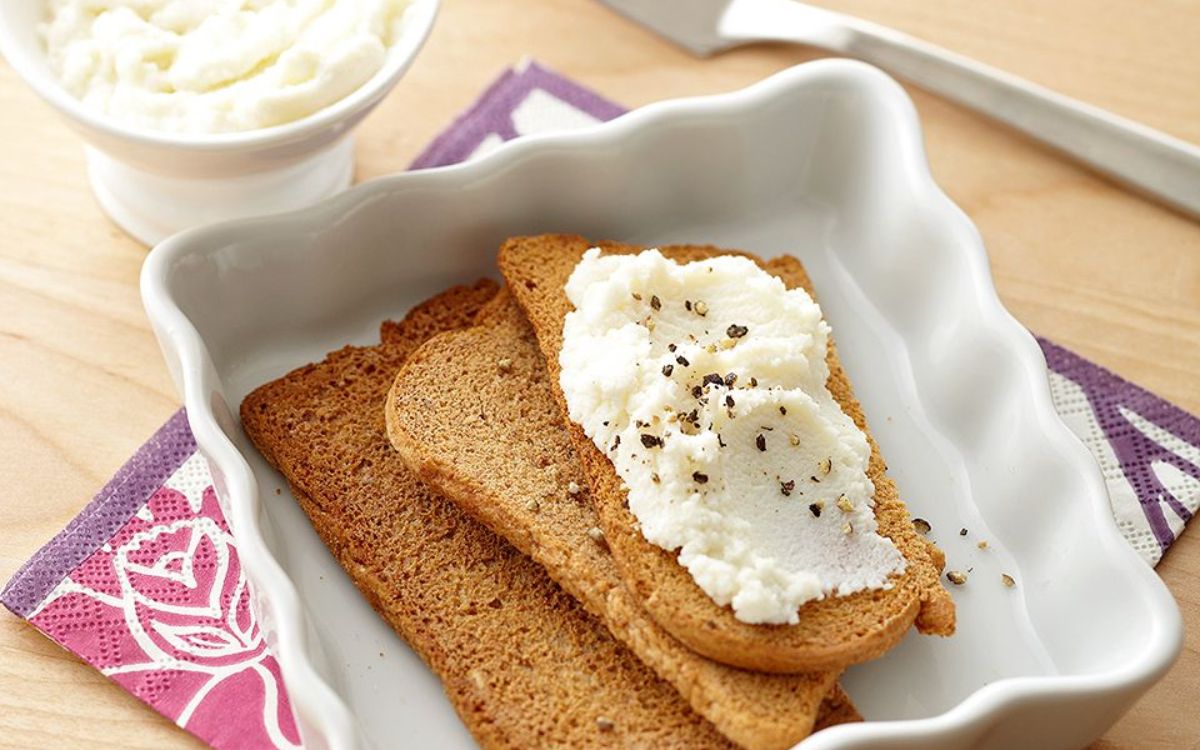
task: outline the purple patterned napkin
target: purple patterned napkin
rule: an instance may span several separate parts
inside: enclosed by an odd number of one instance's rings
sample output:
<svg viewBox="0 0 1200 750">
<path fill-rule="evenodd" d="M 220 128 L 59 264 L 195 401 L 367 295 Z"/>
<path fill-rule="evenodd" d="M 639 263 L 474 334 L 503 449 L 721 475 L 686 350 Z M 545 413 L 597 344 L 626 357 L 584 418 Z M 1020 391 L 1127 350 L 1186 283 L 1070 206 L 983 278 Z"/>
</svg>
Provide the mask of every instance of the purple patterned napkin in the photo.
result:
<svg viewBox="0 0 1200 750">
<path fill-rule="evenodd" d="M 155 434 L 71 523 L 17 572 L 0 596 L 3 605 L 179 725 L 219 749 L 297 747 L 299 739 L 279 670 L 257 626 L 232 536 L 218 506 L 206 464 L 199 455 L 182 409 Z M 1148 563 L 1155 565 L 1200 505 L 1200 420 L 1125 380 L 1045 340 L 1040 341 L 1049 362 L 1054 403 L 1065 421 L 1096 455 L 1107 482 L 1115 516 L 1122 532 Z M 415 160 L 413 169 L 445 165 L 476 157 L 519 135 L 578 127 L 614 118 L 622 108 L 532 62 L 506 72 Z"/>
</svg>

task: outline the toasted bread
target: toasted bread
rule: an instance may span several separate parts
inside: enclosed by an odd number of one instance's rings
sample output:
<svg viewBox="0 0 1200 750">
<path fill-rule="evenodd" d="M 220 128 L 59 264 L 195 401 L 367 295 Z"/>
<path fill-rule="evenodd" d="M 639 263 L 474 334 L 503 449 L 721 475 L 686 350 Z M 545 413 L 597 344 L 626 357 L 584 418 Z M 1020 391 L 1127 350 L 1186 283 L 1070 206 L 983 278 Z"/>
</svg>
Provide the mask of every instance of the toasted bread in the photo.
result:
<svg viewBox="0 0 1200 750">
<path fill-rule="evenodd" d="M 415 308 L 401 323 L 384 323 L 381 346 L 342 348 L 320 362 L 296 370 L 250 393 L 241 406 L 242 427 L 269 462 L 282 472 L 320 536 L 371 604 L 440 676 L 449 699 L 477 740 L 486 748 L 653 746 L 671 748 L 729 748 L 733 745 L 687 705 L 670 685 L 659 679 L 572 598 L 552 582 L 542 568 L 420 483 L 393 452 L 385 433 L 383 404 L 394 375 L 408 354 L 433 335 L 470 324 L 477 310 L 496 292 L 494 283 L 455 288 Z M 836 690 L 822 709 L 820 721 L 838 723 L 853 714 Z"/>
<path fill-rule="evenodd" d="M 801 607 L 797 625 L 754 625 L 737 620 L 729 608 L 718 606 L 677 562 L 675 553 L 650 544 L 639 532 L 625 504 L 621 481 L 613 465 L 575 423 L 569 426 L 572 442 L 584 465 L 601 526 L 624 580 L 656 621 L 689 647 L 710 658 L 747 669 L 776 672 L 792 672 L 834 669 L 876 657 L 897 643 L 914 623 L 921 632 L 946 635 L 953 632 L 955 618 L 954 603 L 940 581 L 940 554 L 913 529 L 906 508 L 900 500 L 831 341 L 828 353 L 830 374 L 827 385 L 841 407 L 867 435 L 872 452 L 868 472 L 876 488 L 875 511 L 880 533 L 893 541 L 907 560 L 906 572 L 892 578 L 892 587 L 809 602 Z M 636 253 L 643 248 L 615 243 L 592 243 L 575 235 L 547 235 L 509 239 L 499 253 L 500 270 L 536 333 L 563 416 L 568 412 L 558 382 L 563 323 L 571 307 L 563 287 L 585 250 L 597 244 L 605 253 Z M 811 283 L 799 261 L 786 255 L 760 265 L 792 287 L 803 287 L 812 294 Z M 677 246 L 660 248 L 666 257 L 685 262 L 728 252 L 713 247 Z"/>
<path fill-rule="evenodd" d="M 790 675 L 775 675 L 741 670 L 702 657 L 673 638 L 649 616 L 624 585 L 605 543 L 588 535 L 599 523 L 587 495 L 586 478 L 567 434 L 535 336 L 513 298 L 503 289 L 481 314 L 477 326 L 436 336 L 410 356 L 394 382 L 387 405 L 388 436 L 407 464 L 425 483 L 543 565 L 554 579 L 594 613 L 653 670 L 676 687 L 697 712 L 709 719 L 722 733 L 749 750 L 783 750 L 810 734 L 818 707 L 836 677 L 836 672 Z"/>
</svg>

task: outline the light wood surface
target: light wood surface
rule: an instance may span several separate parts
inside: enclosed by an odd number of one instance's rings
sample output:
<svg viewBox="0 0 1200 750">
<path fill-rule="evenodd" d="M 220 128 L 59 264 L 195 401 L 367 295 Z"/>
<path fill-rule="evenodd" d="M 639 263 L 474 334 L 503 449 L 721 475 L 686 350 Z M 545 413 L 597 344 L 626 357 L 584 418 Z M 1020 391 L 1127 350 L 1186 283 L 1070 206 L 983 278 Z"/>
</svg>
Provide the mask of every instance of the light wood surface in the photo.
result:
<svg viewBox="0 0 1200 750">
<path fill-rule="evenodd" d="M 6 65 L 0 65 L 0 480 L 0 582 L 67 523 L 179 403 L 141 308 L 136 280 L 146 250 L 117 230 L 100 212 L 89 193 L 79 141 L 50 109 L 35 98 Z M 1200 404 L 1200 225 L 1133 196 L 990 122 L 911 88 L 920 113 L 935 177 L 971 216 L 985 238 L 999 290 L 1010 310 L 1026 325 L 1197 413 Z M 626 105 L 742 87 L 784 67 L 820 56 L 817 51 L 783 46 L 743 49 L 709 61 L 694 60 L 588 0 L 447 0 L 437 28 L 411 73 L 359 130 L 358 177 L 367 178 L 404 169 L 416 152 L 505 67 L 528 55 Z M 823 4 L 890 25 L 1174 134 L 1200 143 L 1200 3 L 1190 0 L 1007 0 L 824 0 Z M 197 742 L 5 611 L 0 617 L 0 747 L 199 748 Z M 1188 631 L 1185 651 L 1169 675 L 1092 747 L 1097 749 L 1200 748 L 1200 531 L 1194 530 L 1177 543 L 1158 569 L 1181 604 Z"/>
</svg>

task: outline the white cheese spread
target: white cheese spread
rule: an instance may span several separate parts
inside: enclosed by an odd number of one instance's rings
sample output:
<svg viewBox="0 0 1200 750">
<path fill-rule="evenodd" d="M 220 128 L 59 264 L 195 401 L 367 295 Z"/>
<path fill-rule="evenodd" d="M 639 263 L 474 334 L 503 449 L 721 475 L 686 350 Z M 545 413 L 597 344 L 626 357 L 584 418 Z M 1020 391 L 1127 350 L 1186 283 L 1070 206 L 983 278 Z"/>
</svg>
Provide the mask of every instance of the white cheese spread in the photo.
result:
<svg viewBox="0 0 1200 750">
<path fill-rule="evenodd" d="M 130 125 L 172 132 L 209 133 L 251 130 L 298 120 L 349 95 L 382 67 L 388 48 L 398 36 L 406 0 L 80 0 L 50 0 L 48 21 L 41 27 L 50 66 L 70 93 L 89 106 Z"/>
<path fill-rule="evenodd" d="M 841 409 L 826 387 L 829 329 L 816 302 L 802 289 L 790 289 L 746 258 L 726 256 L 679 265 L 651 249 L 636 255 L 603 255 L 594 247 L 584 255 L 565 287 L 574 309 L 564 322 L 560 381 L 571 417 L 612 461 L 628 488 L 628 504 L 646 540 L 677 555 L 698 585 L 719 605 L 730 605 L 738 619 L 750 623 L 796 624 L 801 604 L 821 597 L 889 587 L 888 575 L 903 572 L 905 560 L 890 540 L 877 534 L 873 484 L 867 473 L 870 451 L 866 436 Z"/>
</svg>

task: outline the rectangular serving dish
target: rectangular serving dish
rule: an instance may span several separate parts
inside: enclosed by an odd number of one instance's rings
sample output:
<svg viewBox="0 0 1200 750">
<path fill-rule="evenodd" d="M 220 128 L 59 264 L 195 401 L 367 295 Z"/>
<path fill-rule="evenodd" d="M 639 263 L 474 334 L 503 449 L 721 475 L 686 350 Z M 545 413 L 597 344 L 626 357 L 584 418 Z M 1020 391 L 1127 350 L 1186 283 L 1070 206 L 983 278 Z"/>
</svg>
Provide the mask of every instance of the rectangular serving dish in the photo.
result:
<svg viewBox="0 0 1200 750">
<path fill-rule="evenodd" d="M 187 231 L 154 248 L 142 272 L 144 302 L 225 506 L 268 638 L 275 646 L 307 747 L 473 746 L 432 675 L 366 604 L 317 538 L 282 482 L 243 437 L 235 415 L 242 399 L 254 387 L 345 344 L 376 342 L 378 324 L 450 284 L 494 274 L 494 250 L 509 235 L 561 231 L 647 244 L 697 242 L 800 257 L 809 269 L 850 376 L 904 498 L 916 516 L 928 518 L 952 568 L 972 569 L 969 584 L 954 588 L 960 631 L 951 640 L 911 636 L 885 658 L 849 669 L 844 683 L 869 722 L 826 730 L 801 743 L 802 748 L 1064 748 L 1081 746 L 1098 736 L 1167 669 L 1181 646 L 1182 622 L 1166 588 L 1117 533 L 1097 464 L 1056 415 L 1050 400 L 1045 362 L 1033 338 L 1002 307 L 993 288 L 981 239 L 967 217 L 945 197 L 929 176 L 914 108 L 898 84 L 874 68 L 850 61 L 823 61 L 792 68 L 738 93 L 660 103 L 580 132 L 524 138 L 468 164 L 377 179 L 302 212 Z M 1000 584 L 1002 572 L 1017 579 L 1015 589 Z"/>
</svg>

